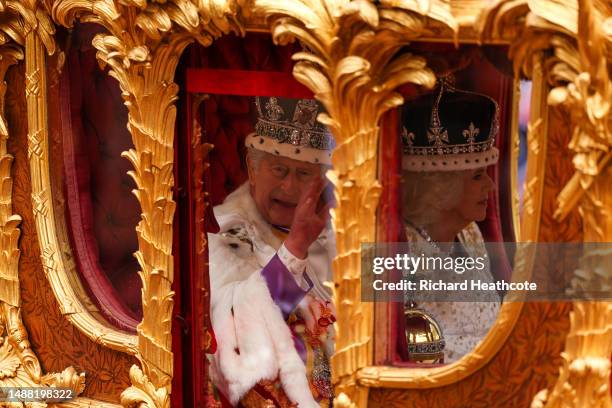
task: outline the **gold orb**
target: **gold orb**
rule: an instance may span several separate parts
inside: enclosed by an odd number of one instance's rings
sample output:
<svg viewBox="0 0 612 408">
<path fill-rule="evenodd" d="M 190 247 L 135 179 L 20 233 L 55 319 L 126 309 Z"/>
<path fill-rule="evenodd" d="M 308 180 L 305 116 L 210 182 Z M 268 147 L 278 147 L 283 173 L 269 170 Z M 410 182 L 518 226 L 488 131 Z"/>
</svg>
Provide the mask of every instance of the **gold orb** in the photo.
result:
<svg viewBox="0 0 612 408">
<path fill-rule="evenodd" d="M 445 343 L 442 330 L 436 320 L 424 310 L 414 306 L 406 307 L 404 312 L 405 324 L 405 333 L 408 349 L 409 361 L 414 362 L 435 364 L 434 363 L 444 363 L 444 351 Z"/>
</svg>

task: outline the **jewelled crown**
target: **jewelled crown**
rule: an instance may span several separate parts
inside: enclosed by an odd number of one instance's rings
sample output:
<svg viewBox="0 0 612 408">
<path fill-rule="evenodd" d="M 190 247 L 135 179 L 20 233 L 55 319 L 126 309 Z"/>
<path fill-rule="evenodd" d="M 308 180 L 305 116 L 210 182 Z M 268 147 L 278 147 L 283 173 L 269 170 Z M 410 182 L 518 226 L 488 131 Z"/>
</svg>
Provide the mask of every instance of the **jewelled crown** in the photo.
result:
<svg viewBox="0 0 612 408">
<path fill-rule="evenodd" d="M 315 99 L 297 99 L 274 97 L 255 97 L 257 116 L 255 132 L 247 136 L 245 142 L 246 146 L 273 154 L 307 162 L 331 165 L 331 151 L 334 146 L 334 139 L 325 126 L 317 121 L 318 114 L 324 111 L 322 107 Z"/>
<path fill-rule="evenodd" d="M 472 169 L 493 164 L 498 160 L 499 152 L 494 143 L 499 131 L 499 108 L 497 103 L 488 96 L 472 92 L 457 90 L 449 79 L 445 78 L 439 81 L 439 87 L 435 92 L 422 95 L 406 102 L 403 114 L 402 144 L 404 152 L 402 166 L 405 170 L 418 171 L 447 171 Z"/>
</svg>

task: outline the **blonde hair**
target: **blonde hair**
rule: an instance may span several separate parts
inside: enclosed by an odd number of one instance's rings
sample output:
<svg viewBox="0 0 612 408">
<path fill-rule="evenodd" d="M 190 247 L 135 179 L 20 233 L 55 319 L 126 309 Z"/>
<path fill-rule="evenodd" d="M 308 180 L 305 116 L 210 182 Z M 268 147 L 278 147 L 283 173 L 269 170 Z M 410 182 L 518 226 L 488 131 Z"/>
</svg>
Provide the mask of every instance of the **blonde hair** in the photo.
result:
<svg viewBox="0 0 612 408">
<path fill-rule="evenodd" d="M 417 226 L 423 227 L 436 222 L 440 219 L 440 213 L 445 210 L 450 210 L 458 204 L 461 199 L 464 187 L 463 179 L 465 171 L 461 170 L 459 171 L 449 171 L 425 172 L 403 171 L 402 176 L 402 216 L 403 220 Z"/>
</svg>

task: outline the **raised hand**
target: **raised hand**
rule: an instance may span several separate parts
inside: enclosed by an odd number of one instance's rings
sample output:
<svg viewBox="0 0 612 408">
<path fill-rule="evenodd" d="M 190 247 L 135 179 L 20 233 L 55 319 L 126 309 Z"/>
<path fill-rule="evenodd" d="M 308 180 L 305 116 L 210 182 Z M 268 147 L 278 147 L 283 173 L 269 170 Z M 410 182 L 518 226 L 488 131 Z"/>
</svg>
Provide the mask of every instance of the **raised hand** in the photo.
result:
<svg viewBox="0 0 612 408">
<path fill-rule="evenodd" d="M 286 248 L 295 256 L 301 259 L 306 258 L 309 246 L 315 241 L 327 224 L 330 216 L 329 211 L 333 206 L 333 202 L 321 203 L 320 199 L 326 183 L 323 179 L 318 179 L 310 184 L 304 191 L 297 204 L 291 228 L 285 243 Z"/>
</svg>

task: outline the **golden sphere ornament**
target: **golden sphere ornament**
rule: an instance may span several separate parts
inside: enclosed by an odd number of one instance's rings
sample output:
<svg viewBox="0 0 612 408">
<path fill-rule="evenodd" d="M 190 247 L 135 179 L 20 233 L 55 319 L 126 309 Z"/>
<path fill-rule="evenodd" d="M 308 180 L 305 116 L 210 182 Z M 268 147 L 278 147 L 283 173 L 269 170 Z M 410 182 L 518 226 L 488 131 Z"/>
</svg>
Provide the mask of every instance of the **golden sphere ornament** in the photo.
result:
<svg viewBox="0 0 612 408">
<path fill-rule="evenodd" d="M 442 330 L 437 321 L 424 310 L 412 303 L 404 309 L 405 329 L 405 333 L 408 350 L 409 361 L 413 362 L 435 364 L 444 362 L 444 351 L 445 343 Z"/>
</svg>

